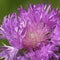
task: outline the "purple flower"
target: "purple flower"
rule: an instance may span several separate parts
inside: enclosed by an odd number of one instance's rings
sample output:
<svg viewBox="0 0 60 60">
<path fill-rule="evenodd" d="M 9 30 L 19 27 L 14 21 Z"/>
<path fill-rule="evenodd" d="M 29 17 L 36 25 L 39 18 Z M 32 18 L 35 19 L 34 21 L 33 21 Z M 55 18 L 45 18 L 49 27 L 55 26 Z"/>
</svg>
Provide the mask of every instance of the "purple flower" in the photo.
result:
<svg viewBox="0 0 60 60">
<path fill-rule="evenodd" d="M 0 47 L 1 53 L 0 52 L 0 57 L 6 58 L 4 59 L 7 60 L 49 60 L 53 59 L 55 60 L 59 60 L 60 55 L 59 52 L 59 47 L 57 46 L 60 46 L 60 23 L 59 19 L 60 21 L 59 16 L 60 12 L 56 9 L 55 8 L 53 9 L 52 10 L 50 5 L 47 6 L 46 4 L 41 4 L 43 5 L 37 4 L 39 5 L 33 5 L 29 7 L 27 11 L 22 8 L 18 8 L 19 14 L 18 16 L 16 13 L 10 14 L 12 15 L 5 16 L 2 24 L 0 28 L 0 34 L 2 34 L 2 36 L 0 36 L 0 39 L 4 38 L 8 40 L 10 45 L 12 46 L 7 46 L 5 45 Z M 57 51 L 58 51 L 58 53 L 54 53 Z"/>
<path fill-rule="evenodd" d="M 52 42 L 55 44 L 60 46 L 60 21 L 57 21 L 57 24 L 55 28 L 53 33 L 52 34 Z"/>
</svg>

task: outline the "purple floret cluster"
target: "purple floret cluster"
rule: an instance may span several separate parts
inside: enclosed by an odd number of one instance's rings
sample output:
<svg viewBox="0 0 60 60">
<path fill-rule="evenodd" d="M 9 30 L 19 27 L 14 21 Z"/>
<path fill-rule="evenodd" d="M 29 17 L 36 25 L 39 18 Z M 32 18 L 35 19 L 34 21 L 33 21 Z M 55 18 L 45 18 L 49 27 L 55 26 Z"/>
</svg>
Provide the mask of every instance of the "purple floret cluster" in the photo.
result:
<svg viewBox="0 0 60 60">
<path fill-rule="evenodd" d="M 9 15 L 4 17 L 2 24 L 0 27 L 0 35 L 1 33 L 0 37 L 0 41 L 2 39 L 6 39 L 9 43 L 10 45 L 9 46 L 3 43 L 3 46 L 0 46 L 0 59 L 4 58 L 4 60 L 60 60 L 60 12 L 59 10 L 55 8 L 51 8 L 51 5 L 42 4 L 38 4 L 36 5 L 32 5 L 26 10 L 22 8 L 18 8 L 18 10 L 19 14 L 14 13 L 10 14 Z"/>
</svg>

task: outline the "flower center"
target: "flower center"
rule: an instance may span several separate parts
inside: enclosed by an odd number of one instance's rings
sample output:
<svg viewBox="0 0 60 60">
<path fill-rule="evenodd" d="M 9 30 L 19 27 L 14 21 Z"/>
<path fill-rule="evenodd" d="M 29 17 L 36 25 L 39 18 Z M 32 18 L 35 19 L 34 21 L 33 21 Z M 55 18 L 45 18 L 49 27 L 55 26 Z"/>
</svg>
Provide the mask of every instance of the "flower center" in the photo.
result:
<svg viewBox="0 0 60 60">
<path fill-rule="evenodd" d="M 42 42 L 46 41 L 46 40 L 48 37 L 48 35 L 45 35 L 49 32 L 47 28 L 42 25 L 44 24 L 40 24 L 38 25 L 33 25 L 28 27 L 26 33 L 26 35 L 23 41 L 24 46 L 29 47 L 33 47 L 34 48 L 39 44 Z"/>
</svg>

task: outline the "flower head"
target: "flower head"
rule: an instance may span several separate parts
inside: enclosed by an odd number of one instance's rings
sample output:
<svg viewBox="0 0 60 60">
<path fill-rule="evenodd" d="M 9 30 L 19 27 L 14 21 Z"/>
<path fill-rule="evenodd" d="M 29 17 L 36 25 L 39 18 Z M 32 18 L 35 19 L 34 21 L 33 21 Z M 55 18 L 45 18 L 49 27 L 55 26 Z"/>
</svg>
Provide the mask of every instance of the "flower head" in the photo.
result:
<svg viewBox="0 0 60 60">
<path fill-rule="evenodd" d="M 10 57 L 9 59 L 12 60 L 30 60 L 28 59 L 33 60 L 49 60 L 51 58 L 52 60 L 52 57 L 57 60 L 59 59 L 59 54 L 55 54 L 54 51 L 58 51 L 58 49 L 57 45 L 60 45 L 59 36 L 60 38 L 59 33 L 60 31 L 59 30 L 60 28 L 59 27 L 60 23 L 58 22 L 59 20 L 59 14 L 60 14 L 58 10 L 56 9 L 51 9 L 51 7 L 49 4 L 48 6 L 45 4 L 40 5 L 41 4 L 37 5 L 33 5 L 29 7 L 27 11 L 23 10 L 25 9 L 19 8 L 18 9 L 18 10 L 20 14 L 18 15 L 15 13 L 11 14 L 13 15 L 8 15 L 8 17 L 4 17 L 4 19 L 3 23 L 0 28 L 1 33 L 0 34 L 2 34 L 2 36 L 0 37 L 7 39 L 9 42 L 11 46 L 7 46 L 9 47 L 2 51 L 0 55 L 3 57 L 4 57 L 6 58 L 4 59 L 8 60 L 5 56 L 7 55 L 3 55 L 5 54 L 3 53 L 7 54 L 7 53 L 5 53 L 7 50 L 11 50 L 9 51 L 8 52 L 8 53 L 7 57 Z M 11 49 L 9 48 L 12 47 Z M 20 50 L 20 54 L 19 52 Z M 12 53 L 12 57 L 11 55 Z"/>
</svg>

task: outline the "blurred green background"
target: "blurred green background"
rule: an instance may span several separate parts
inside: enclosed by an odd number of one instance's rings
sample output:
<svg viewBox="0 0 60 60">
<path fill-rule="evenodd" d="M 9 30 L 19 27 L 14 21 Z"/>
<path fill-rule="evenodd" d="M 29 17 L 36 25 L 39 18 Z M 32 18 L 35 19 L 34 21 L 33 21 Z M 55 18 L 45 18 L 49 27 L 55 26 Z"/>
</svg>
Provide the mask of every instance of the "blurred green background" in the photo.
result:
<svg viewBox="0 0 60 60">
<path fill-rule="evenodd" d="M 60 8 L 60 0 L 0 0 L 0 22 L 2 20 L 4 16 L 10 14 L 8 13 L 16 12 L 18 7 L 20 7 L 21 4 L 24 8 L 27 8 L 25 7 L 29 4 L 34 4 L 43 3 L 52 4 L 53 8 L 54 7 Z"/>
<path fill-rule="evenodd" d="M 0 24 L 1 24 L 4 16 L 9 14 L 13 12 L 17 12 L 17 8 L 21 6 L 24 6 L 22 7 L 27 8 L 28 5 L 31 4 L 33 4 L 44 3 L 51 4 L 53 8 L 54 7 L 55 7 L 59 9 L 60 9 L 60 0 L 0 0 Z M 2 39 L 0 42 L 0 45 L 2 45 L 2 41 L 7 44 L 8 44 L 6 40 L 3 41 Z"/>
</svg>

